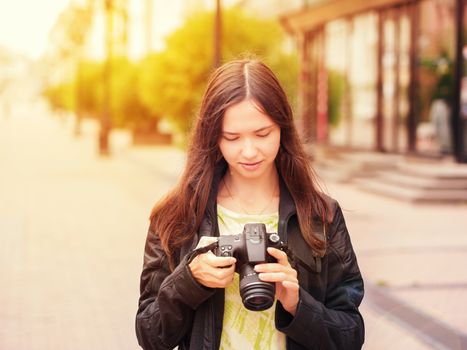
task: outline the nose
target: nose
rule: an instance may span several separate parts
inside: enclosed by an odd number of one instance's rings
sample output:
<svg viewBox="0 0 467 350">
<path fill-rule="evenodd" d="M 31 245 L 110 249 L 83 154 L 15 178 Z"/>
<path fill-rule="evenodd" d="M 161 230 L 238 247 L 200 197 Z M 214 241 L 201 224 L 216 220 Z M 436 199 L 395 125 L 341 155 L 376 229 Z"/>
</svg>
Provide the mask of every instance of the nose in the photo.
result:
<svg viewBox="0 0 467 350">
<path fill-rule="evenodd" d="M 249 138 L 246 138 L 244 141 L 242 151 L 242 155 L 247 159 L 251 159 L 255 158 L 258 152 L 258 149 L 254 141 Z"/>
</svg>

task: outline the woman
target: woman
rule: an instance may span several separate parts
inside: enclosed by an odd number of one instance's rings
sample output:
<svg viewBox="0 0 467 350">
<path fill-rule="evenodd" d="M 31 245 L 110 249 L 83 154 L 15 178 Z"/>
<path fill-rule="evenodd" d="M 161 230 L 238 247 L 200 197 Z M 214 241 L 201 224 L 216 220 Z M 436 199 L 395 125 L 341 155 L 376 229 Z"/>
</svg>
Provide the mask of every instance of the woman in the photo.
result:
<svg viewBox="0 0 467 350">
<path fill-rule="evenodd" d="M 268 67 L 256 60 L 238 60 L 226 64 L 214 72 L 207 86 L 189 147 L 185 170 L 178 184 L 168 196 L 153 209 L 146 243 L 139 304 L 136 320 L 136 330 L 139 344 L 145 349 L 240 349 L 360 349 L 364 340 L 364 325 L 358 307 L 363 297 L 363 283 L 341 210 L 336 202 L 318 191 L 313 173 L 294 126 L 292 112 L 286 96 L 276 77 Z M 268 232 L 277 232 L 288 247 L 288 252 L 269 247 L 268 252 L 276 262 L 257 264 L 254 269 L 261 281 L 275 283 L 275 304 L 269 310 L 250 311 L 243 307 L 239 294 L 238 275 L 235 271 L 236 257 L 219 256 L 210 251 L 201 253 L 195 249 L 215 241 L 219 235 L 241 233 L 245 223 L 265 223 Z"/>
</svg>

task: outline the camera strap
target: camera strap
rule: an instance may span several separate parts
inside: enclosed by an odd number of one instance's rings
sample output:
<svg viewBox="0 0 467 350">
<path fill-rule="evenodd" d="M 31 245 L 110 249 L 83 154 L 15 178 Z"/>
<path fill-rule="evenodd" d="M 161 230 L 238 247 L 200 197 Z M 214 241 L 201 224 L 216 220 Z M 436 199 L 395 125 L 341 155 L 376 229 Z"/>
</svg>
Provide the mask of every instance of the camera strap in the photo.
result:
<svg viewBox="0 0 467 350">
<path fill-rule="evenodd" d="M 189 255 L 187 262 L 187 264 L 190 264 L 196 256 L 206 253 L 209 251 L 213 250 L 218 247 L 218 243 L 217 241 L 208 245 L 194 249 Z"/>
</svg>

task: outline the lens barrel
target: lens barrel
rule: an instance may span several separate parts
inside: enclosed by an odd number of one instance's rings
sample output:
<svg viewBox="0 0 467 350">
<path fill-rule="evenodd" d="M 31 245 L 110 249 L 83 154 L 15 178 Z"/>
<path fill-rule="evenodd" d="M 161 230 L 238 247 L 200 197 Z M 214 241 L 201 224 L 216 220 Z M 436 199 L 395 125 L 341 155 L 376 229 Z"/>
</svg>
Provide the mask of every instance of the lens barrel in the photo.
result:
<svg viewBox="0 0 467 350">
<path fill-rule="evenodd" d="M 248 310 L 255 311 L 260 311 L 268 309 L 273 305 L 275 296 L 275 287 L 274 283 L 261 281 L 251 265 L 245 263 L 240 269 L 239 273 L 240 277 L 240 282 L 239 289 L 243 304 Z"/>
</svg>

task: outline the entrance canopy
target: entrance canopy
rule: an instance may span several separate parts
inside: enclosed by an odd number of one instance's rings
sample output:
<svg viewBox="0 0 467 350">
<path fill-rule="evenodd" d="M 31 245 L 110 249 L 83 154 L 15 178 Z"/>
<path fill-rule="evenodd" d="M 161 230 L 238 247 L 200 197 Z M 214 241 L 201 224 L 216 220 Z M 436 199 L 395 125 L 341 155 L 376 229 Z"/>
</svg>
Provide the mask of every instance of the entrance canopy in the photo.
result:
<svg viewBox="0 0 467 350">
<path fill-rule="evenodd" d="M 301 10 L 285 15 L 280 18 L 282 24 L 287 31 L 296 34 L 306 32 L 312 30 L 321 25 L 332 20 L 354 15 L 362 12 L 412 2 L 409 0 L 327 0 Z"/>
</svg>

